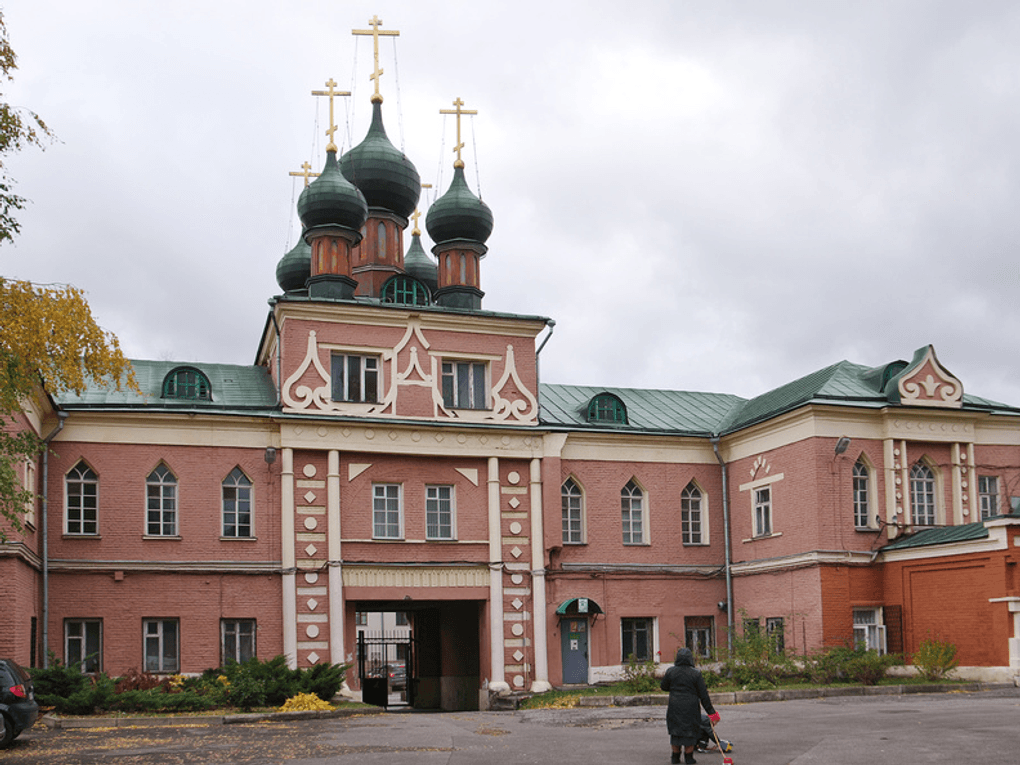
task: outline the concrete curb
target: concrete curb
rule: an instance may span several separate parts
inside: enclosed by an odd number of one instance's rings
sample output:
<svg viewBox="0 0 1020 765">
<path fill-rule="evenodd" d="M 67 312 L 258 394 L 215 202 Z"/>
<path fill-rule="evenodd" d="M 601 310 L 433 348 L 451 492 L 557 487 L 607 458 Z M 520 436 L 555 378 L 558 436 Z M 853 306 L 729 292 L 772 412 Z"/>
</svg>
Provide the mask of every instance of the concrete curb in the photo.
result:
<svg viewBox="0 0 1020 765">
<path fill-rule="evenodd" d="M 151 717 L 116 717 L 62 718 L 54 714 L 47 714 L 41 718 L 41 722 L 49 728 L 59 729 L 108 728 L 207 726 L 256 723 L 269 720 L 276 721 L 290 721 L 308 719 L 324 719 L 346 717 L 362 714 L 381 714 L 384 710 L 380 708 L 361 707 L 348 709 L 295 711 L 289 712 L 264 712 L 221 715 L 199 715 L 176 717 L 157 716 Z"/>
<path fill-rule="evenodd" d="M 786 689 L 710 693 L 714 703 L 722 705 L 819 698 L 875 695 L 897 695 L 923 693 L 976 692 L 998 690 L 1015 689 L 1016 685 L 1012 683 L 956 683 L 948 684 L 895 685 L 891 686 L 846 686 L 805 689 Z M 668 694 L 649 694 L 634 696 L 582 696 L 578 702 L 579 707 L 646 706 L 665 706 L 668 702 Z"/>
</svg>

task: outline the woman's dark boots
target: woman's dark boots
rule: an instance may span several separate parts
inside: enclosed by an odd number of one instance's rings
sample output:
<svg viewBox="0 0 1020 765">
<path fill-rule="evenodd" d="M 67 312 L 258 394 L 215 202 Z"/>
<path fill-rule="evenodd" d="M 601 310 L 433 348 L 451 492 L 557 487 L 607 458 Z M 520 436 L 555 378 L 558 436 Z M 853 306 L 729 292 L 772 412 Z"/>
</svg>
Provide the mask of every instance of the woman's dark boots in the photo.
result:
<svg viewBox="0 0 1020 765">
<path fill-rule="evenodd" d="M 681 754 L 678 752 L 671 754 L 671 765 L 679 765 L 681 762 Z"/>
</svg>

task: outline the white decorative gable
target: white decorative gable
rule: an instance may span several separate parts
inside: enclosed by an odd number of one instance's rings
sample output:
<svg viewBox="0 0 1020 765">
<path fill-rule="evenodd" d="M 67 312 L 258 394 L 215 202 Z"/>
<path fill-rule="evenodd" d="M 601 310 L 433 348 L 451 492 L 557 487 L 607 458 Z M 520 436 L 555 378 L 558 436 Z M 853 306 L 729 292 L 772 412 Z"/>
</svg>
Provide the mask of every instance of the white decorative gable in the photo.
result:
<svg viewBox="0 0 1020 765">
<path fill-rule="evenodd" d="M 939 363 L 933 347 L 929 345 L 916 351 L 913 361 L 896 378 L 896 389 L 900 405 L 951 408 L 961 408 L 963 403 L 963 384 Z"/>
</svg>

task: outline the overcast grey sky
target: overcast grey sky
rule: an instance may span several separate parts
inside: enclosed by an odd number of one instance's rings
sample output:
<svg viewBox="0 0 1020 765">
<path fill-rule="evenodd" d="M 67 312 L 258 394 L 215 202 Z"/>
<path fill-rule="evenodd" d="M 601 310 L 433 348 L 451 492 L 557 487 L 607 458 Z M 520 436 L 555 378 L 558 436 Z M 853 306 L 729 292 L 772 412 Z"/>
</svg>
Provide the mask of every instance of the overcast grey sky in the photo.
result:
<svg viewBox="0 0 1020 765">
<path fill-rule="evenodd" d="M 192 2 L 5 0 L 2 9 L 21 68 L 5 91 L 12 102 L 38 111 L 60 138 L 44 152 L 27 150 L 7 163 L 21 194 L 32 200 L 16 243 L 0 248 L 0 275 L 74 284 L 86 291 L 94 312 L 133 358 L 252 363 L 275 284 L 275 265 L 299 235 L 293 208 L 302 183 L 287 175 L 308 160 L 318 169 L 323 161 L 326 102 L 309 95 L 331 77 L 355 95 L 342 108 L 343 151 L 364 137 L 370 118 L 372 41 L 350 35 L 376 14 L 401 36 L 382 40 L 384 119 L 391 139 L 442 194 L 452 178 L 453 122 L 438 113 L 458 97 L 479 114 L 467 124 L 467 178 L 493 210 L 496 223 L 482 271 L 485 309 L 550 316 L 558 325 L 541 358 L 544 382 L 716 391 L 752 396 L 843 359 L 873 366 L 904 357 L 929 342 L 968 392 L 1020 406 L 1017 341 L 1020 331 L 1020 6 L 1017 2 L 701 0 L 430 2 L 399 0 Z"/>
</svg>

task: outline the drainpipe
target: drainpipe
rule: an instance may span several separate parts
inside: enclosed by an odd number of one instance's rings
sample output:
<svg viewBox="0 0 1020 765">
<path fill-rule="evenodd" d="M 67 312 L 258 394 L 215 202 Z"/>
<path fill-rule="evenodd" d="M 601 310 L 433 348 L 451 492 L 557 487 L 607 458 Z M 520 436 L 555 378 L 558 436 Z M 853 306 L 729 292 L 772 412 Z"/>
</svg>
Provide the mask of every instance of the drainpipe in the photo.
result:
<svg viewBox="0 0 1020 765">
<path fill-rule="evenodd" d="M 715 456 L 721 467 L 724 529 L 725 567 L 727 619 L 727 634 L 728 648 L 731 652 L 733 647 L 734 615 L 733 593 L 731 567 L 731 543 L 728 489 L 728 472 L 727 465 L 722 458 L 718 448 L 719 436 L 714 436 L 711 440 Z"/>
<path fill-rule="evenodd" d="M 270 315 L 277 335 L 277 358 L 276 362 L 277 370 L 276 380 L 277 396 L 277 405 L 282 404 L 282 381 L 281 377 L 282 371 L 282 363 L 281 359 L 282 349 L 282 335 L 275 314 L 275 306 L 271 311 Z"/>
<path fill-rule="evenodd" d="M 41 532 L 41 561 L 42 595 L 41 615 L 42 625 L 42 668 L 48 668 L 49 646 L 48 640 L 49 590 L 48 531 L 48 464 L 49 444 L 64 427 L 64 423 L 69 414 L 65 411 L 57 411 L 58 422 L 53 431 L 43 440 L 42 463 L 42 486 L 40 516 Z"/>
<path fill-rule="evenodd" d="M 552 319 L 547 319 L 546 322 L 549 331 L 541 343 L 536 351 L 536 387 L 539 382 L 539 356 L 542 350 L 551 337 L 553 333 L 556 322 Z M 536 389 L 536 395 L 538 392 Z"/>
</svg>

